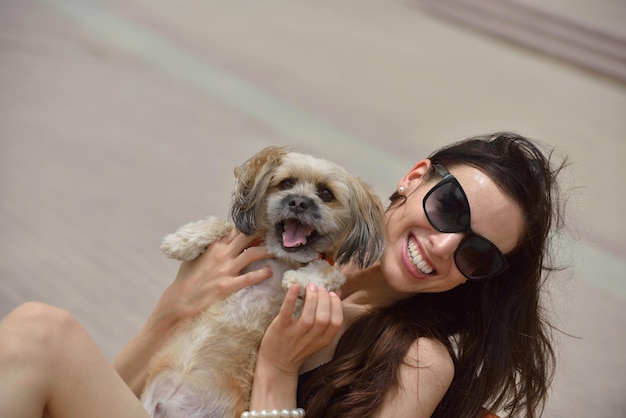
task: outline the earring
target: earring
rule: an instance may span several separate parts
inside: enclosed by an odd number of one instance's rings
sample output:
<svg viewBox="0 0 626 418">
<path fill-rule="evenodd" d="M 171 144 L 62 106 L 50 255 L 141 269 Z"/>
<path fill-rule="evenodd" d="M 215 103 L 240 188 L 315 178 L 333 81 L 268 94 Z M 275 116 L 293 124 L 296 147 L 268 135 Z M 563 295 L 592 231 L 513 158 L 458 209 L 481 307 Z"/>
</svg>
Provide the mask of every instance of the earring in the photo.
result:
<svg viewBox="0 0 626 418">
<path fill-rule="evenodd" d="M 399 194 L 403 195 L 406 190 L 404 186 L 399 186 L 398 191 Z"/>
</svg>

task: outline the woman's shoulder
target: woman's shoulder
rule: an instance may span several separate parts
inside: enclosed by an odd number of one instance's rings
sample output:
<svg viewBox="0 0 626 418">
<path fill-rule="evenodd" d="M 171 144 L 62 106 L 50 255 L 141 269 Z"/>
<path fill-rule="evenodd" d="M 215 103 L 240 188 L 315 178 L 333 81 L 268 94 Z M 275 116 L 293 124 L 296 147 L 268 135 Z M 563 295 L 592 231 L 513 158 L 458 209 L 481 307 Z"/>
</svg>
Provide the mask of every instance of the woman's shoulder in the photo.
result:
<svg viewBox="0 0 626 418">
<path fill-rule="evenodd" d="M 429 370 L 431 375 L 435 376 L 447 388 L 451 383 L 454 376 L 454 363 L 451 355 L 444 343 L 436 339 L 427 337 L 420 337 L 415 340 L 408 350 L 404 360 L 409 365 L 421 369 L 425 369 Z"/>
<path fill-rule="evenodd" d="M 402 365 L 399 369 L 400 389 L 392 398 L 387 400 L 385 407 L 385 412 L 398 413 L 397 416 L 407 414 L 414 416 L 417 410 L 417 416 L 422 417 L 430 416 L 446 393 L 454 376 L 454 364 L 452 358 L 445 345 L 436 339 L 424 337 L 420 337 L 413 342 L 406 354 Z M 390 414 L 384 414 L 380 416 L 390 416 Z"/>
</svg>

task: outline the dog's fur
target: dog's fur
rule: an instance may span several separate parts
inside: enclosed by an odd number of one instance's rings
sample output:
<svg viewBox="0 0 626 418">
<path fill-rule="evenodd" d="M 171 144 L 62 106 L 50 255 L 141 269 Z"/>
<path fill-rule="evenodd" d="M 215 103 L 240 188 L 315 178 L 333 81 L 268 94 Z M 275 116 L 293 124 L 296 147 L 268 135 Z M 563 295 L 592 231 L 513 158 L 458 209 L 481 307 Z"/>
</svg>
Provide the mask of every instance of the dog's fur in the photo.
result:
<svg viewBox="0 0 626 418">
<path fill-rule="evenodd" d="M 189 323 L 152 358 L 146 387 L 142 396 L 145 407 L 153 417 L 184 418 L 221 418 L 238 417 L 248 406 L 257 350 L 266 329 L 279 310 L 287 288 L 296 282 L 303 290 L 310 281 L 329 290 L 337 290 L 345 280 L 338 268 L 319 258 L 320 253 L 341 263 L 354 263 L 362 267 L 369 266 L 380 257 L 385 245 L 382 204 L 369 186 L 352 177 L 342 168 L 327 161 L 279 147 L 267 147 L 235 170 L 236 183 L 230 213 L 234 226 L 244 234 L 261 236 L 274 259 L 255 263 L 249 269 L 257 269 L 270 262 L 273 276 L 262 283 L 240 290 L 221 303 L 215 303 Z M 161 248 L 169 257 L 181 260 L 193 260 L 213 242 L 226 234 L 233 227 L 230 223 L 213 217 L 185 225 L 176 232 L 165 237 Z"/>
</svg>

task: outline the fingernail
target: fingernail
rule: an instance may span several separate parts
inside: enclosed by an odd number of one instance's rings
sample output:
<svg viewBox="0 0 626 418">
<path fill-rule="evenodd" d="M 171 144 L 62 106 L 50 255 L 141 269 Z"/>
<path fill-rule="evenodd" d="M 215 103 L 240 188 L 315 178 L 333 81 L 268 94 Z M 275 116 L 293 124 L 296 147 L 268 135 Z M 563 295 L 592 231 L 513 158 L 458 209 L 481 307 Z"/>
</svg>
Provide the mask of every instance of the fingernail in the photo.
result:
<svg viewBox="0 0 626 418">
<path fill-rule="evenodd" d="M 317 288 L 316 287 L 315 283 L 311 282 L 312 283 L 309 283 L 308 287 L 310 291 L 316 291 Z"/>
</svg>

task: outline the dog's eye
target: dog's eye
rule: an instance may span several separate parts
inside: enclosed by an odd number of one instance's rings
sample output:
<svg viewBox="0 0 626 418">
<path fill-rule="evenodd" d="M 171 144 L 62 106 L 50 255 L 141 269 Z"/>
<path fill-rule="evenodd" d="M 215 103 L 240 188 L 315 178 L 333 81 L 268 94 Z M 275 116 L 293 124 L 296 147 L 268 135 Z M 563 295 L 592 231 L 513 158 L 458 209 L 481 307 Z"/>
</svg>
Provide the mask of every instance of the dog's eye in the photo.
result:
<svg viewBox="0 0 626 418">
<path fill-rule="evenodd" d="M 293 179 L 289 178 L 281 181 L 278 186 L 279 190 L 288 190 L 294 187 L 295 183 Z"/>
<path fill-rule="evenodd" d="M 318 196 L 320 197 L 322 201 L 326 202 L 330 202 L 336 199 L 334 195 L 329 189 L 325 188 L 320 188 L 318 192 Z"/>
</svg>

